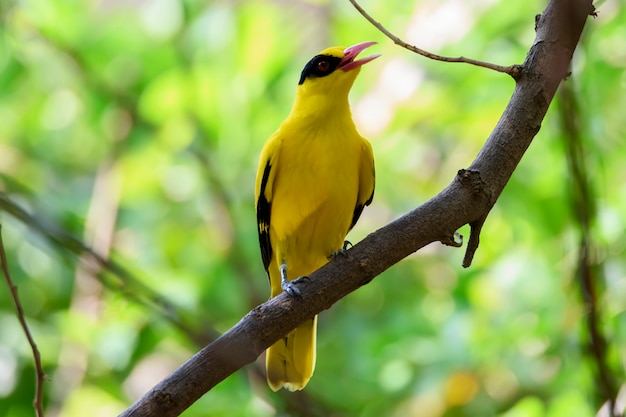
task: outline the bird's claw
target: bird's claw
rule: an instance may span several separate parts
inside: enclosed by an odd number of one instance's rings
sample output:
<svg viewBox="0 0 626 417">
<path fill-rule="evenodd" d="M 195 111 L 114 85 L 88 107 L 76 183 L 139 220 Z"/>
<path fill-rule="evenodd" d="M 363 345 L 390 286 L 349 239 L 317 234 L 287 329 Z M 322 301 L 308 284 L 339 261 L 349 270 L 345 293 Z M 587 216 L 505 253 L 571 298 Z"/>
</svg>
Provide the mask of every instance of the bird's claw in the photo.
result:
<svg viewBox="0 0 626 417">
<path fill-rule="evenodd" d="M 302 298 L 302 294 L 300 290 L 295 286 L 301 283 L 310 281 L 310 278 L 307 276 L 301 276 L 296 279 L 291 281 L 286 281 L 288 280 L 281 281 L 281 287 L 289 296 L 298 298 Z"/>
<path fill-rule="evenodd" d="M 290 296 L 296 298 L 302 298 L 301 292 L 295 285 L 299 279 L 294 280 L 290 282 L 287 277 L 287 265 L 284 261 L 279 268 L 281 276 L 281 286 L 282 290 Z"/>
<path fill-rule="evenodd" d="M 341 248 L 335 252 L 333 252 L 329 258 L 329 259 L 333 259 L 337 257 L 337 256 L 341 256 L 345 257 L 347 256 L 347 252 L 349 248 L 353 247 L 353 245 L 350 241 L 346 240 L 343 244 L 342 248 Z"/>
<path fill-rule="evenodd" d="M 290 282 L 293 284 L 299 284 L 305 282 L 309 282 L 310 280 L 309 276 L 301 276 L 297 278 L 294 280 Z"/>
<path fill-rule="evenodd" d="M 300 290 L 295 285 L 299 279 L 292 281 L 287 281 L 285 280 L 281 282 L 281 287 L 285 293 L 292 297 L 298 298 L 302 298 L 302 295 Z"/>
</svg>

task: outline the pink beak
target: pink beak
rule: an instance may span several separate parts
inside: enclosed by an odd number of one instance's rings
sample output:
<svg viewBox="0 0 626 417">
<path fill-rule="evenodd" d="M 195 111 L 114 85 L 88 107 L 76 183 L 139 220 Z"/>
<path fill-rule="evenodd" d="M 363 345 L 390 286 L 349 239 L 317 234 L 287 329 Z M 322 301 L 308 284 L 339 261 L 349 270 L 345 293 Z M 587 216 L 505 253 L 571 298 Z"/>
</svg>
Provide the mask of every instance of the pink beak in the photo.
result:
<svg viewBox="0 0 626 417">
<path fill-rule="evenodd" d="M 373 41 L 369 41 L 367 42 L 363 42 L 349 47 L 344 50 L 344 56 L 337 68 L 345 71 L 349 71 L 353 69 L 357 68 L 375 59 L 381 55 L 379 54 L 371 55 L 361 59 L 355 61 L 355 59 L 362 51 L 371 46 L 378 43 Z"/>
</svg>

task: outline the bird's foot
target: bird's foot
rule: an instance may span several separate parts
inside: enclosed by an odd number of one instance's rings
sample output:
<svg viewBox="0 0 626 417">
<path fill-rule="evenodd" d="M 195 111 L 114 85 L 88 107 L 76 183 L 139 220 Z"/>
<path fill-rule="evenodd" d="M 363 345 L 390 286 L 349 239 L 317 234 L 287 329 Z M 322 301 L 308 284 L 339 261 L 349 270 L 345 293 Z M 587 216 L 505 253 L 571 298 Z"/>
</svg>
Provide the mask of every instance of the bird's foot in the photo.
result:
<svg viewBox="0 0 626 417">
<path fill-rule="evenodd" d="M 292 297 L 298 298 L 302 298 L 302 295 L 300 290 L 296 287 L 295 282 L 298 280 L 294 280 L 294 282 L 291 282 L 283 280 L 282 282 L 281 280 L 281 287 L 285 293 Z"/>
<path fill-rule="evenodd" d="M 308 281 L 310 277 L 304 276 L 295 279 L 292 281 L 288 281 L 284 279 L 280 281 L 280 285 L 284 292 L 285 292 L 291 297 L 302 298 L 302 294 L 296 285 L 302 282 Z"/>
<path fill-rule="evenodd" d="M 309 282 L 310 280 L 309 276 L 301 276 L 297 278 L 294 280 L 290 282 L 293 284 L 299 284 L 305 282 Z"/>
<path fill-rule="evenodd" d="M 353 247 L 353 245 L 350 241 L 346 240 L 343 244 L 342 248 L 341 248 L 335 252 L 333 252 L 329 258 L 329 259 L 333 259 L 339 256 L 345 257 L 347 256 L 347 252 L 349 248 Z"/>
<path fill-rule="evenodd" d="M 301 279 L 304 278 L 308 279 L 308 277 L 300 277 L 293 281 L 289 281 L 287 277 L 287 267 L 286 263 L 280 264 L 281 283 L 281 287 L 283 291 L 292 297 L 298 298 L 302 298 L 302 295 L 300 291 L 296 286 L 297 282 L 302 282 Z"/>
</svg>

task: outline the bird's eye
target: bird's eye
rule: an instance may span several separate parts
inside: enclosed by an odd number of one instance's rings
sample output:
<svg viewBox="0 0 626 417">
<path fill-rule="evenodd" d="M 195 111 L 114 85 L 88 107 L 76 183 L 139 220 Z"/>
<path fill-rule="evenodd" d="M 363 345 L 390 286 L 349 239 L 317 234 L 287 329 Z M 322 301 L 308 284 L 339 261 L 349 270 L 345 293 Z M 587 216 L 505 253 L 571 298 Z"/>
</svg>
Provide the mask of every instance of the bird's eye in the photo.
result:
<svg viewBox="0 0 626 417">
<path fill-rule="evenodd" d="M 326 60 L 322 60 L 317 63 L 317 68 L 320 72 L 324 72 L 328 71 L 330 67 L 330 63 Z"/>
</svg>

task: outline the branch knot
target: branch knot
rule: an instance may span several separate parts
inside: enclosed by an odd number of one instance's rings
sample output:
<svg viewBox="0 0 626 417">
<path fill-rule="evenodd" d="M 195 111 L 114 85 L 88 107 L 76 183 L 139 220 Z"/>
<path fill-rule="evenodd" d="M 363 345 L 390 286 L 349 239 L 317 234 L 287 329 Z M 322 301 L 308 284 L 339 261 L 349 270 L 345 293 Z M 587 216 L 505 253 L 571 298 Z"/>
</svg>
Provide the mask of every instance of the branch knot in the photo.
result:
<svg viewBox="0 0 626 417">
<path fill-rule="evenodd" d="M 459 180 L 463 186 L 467 187 L 467 186 L 471 187 L 473 194 L 480 194 L 485 192 L 485 184 L 481 177 L 480 171 L 469 169 L 460 169 L 457 173 L 457 180 Z"/>
</svg>

